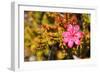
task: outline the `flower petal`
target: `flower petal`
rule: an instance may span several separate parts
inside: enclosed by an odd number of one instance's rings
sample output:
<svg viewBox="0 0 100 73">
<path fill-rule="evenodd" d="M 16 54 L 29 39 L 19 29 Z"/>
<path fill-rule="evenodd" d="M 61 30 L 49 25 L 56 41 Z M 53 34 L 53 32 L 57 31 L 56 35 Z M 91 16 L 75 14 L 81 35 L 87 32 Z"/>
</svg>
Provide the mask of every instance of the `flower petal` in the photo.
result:
<svg viewBox="0 0 100 73">
<path fill-rule="evenodd" d="M 73 27 L 70 23 L 67 27 L 67 31 L 69 31 L 69 32 L 73 30 Z"/>
<path fill-rule="evenodd" d="M 77 37 L 75 40 L 74 38 L 74 41 L 76 45 L 80 45 L 80 41 Z"/>
<path fill-rule="evenodd" d="M 73 47 L 74 43 L 74 41 L 73 40 L 69 40 L 68 43 L 68 47 L 71 48 Z"/>
<path fill-rule="evenodd" d="M 81 29 L 80 28 L 79 25 L 75 25 L 74 27 L 74 31 L 77 32 Z"/>
<path fill-rule="evenodd" d="M 79 33 L 78 31 L 75 35 L 75 37 L 80 38 L 83 36 L 83 33 L 79 31 Z"/>
<path fill-rule="evenodd" d="M 63 32 L 62 35 L 63 37 L 67 37 L 71 34 L 68 32 Z"/>
<path fill-rule="evenodd" d="M 63 42 L 66 43 L 70 40 L 67 38 L 63 38 Z"/>
</svg>

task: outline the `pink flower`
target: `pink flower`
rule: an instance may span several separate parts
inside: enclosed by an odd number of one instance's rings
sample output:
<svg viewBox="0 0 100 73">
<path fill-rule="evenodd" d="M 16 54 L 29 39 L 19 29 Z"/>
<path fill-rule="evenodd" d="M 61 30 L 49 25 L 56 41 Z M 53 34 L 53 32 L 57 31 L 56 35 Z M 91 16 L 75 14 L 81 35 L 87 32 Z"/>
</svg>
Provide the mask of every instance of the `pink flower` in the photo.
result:
<svg viewBox="0 0 100 73">
<path fill-rule="evenodd" d="M 68 42 L 68 47 L 71 48 L 72 48 L 75 42 L 76 45 L 80 45 L 80 38 L 82 38 L 83 34 L 84 33 L 80 31 L 80 29 L 79 25 L 71 25 L 71 24 L 67 26 L 67 31 L 66 31 L 62 33 L 63 39 L 63 41 L 66 45 Z"/>
</svg>

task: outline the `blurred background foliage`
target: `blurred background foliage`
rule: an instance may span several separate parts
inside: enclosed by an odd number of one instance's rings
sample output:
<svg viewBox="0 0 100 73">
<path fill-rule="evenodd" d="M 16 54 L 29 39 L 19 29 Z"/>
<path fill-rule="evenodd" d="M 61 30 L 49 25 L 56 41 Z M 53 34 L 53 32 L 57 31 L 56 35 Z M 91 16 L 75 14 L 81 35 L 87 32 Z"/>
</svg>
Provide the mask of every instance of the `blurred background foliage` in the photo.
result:
<svg viewBox="0 0 100 73">
<path fill-rule="evenodd" d="M 90 58 L 90 14 L 81 13 L 83 14 L 77 13 L 68 13 L 52 12 L 47 12 L 31 11 L 24 11 L 24 61 L 38 61 L 55 60 L 59 60 L 76 59 L 83 59 Z M 62 32 L 64 32 L 67 24 L 78 24 L 80 27 L 81 31 L 85 32 L 84 33 L 84 36 L 81 42 L 81 45 L 79 46 L 75 46 L 74 44 L 74 47 L 70 49 L 65 45 L 63 44 L 62 37 Z"/>
</svg>

